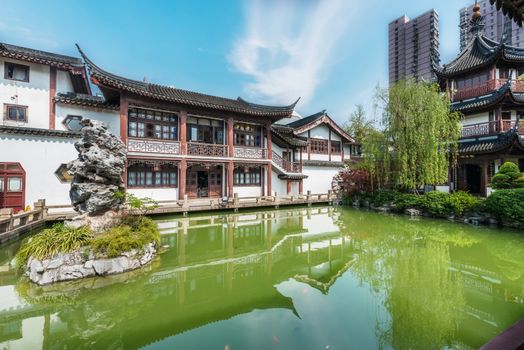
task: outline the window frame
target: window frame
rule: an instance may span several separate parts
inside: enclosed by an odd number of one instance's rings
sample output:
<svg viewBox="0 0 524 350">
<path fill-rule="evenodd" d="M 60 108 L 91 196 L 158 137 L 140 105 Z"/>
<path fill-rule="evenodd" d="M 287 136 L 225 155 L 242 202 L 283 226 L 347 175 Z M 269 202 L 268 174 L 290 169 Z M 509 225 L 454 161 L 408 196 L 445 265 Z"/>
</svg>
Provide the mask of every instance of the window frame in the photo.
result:
<svg viewBox="0 0 524 350">
<path fill-rule="evenodd" d="M 262 167 L 248 167 L 249 171 L 245 172 L 245 166 L 240 168 L 235 168 L 234 171 L 233 181 L 233 185 L 237 187 L 260 187 L 262 184 Z"/>
<path fill-rule="evenodd" d="M 321 154 L 325 155 L 329 154 L 329 149 L 328 140 L 322 139 L 311 138 L 310 141 L 310 152 L 313 154 Z"/>
<path fill-rule="evenodd" d="M 130 107 L 128 110 L 127 136 L 133 138 L 144 139 L 158 141 L 179 141 L 180 138 L 179 113 L 172 111 L 163 111 L 138 107 Z M 168 119 L 174 117 L 176 121 L 164 120 L 164 116 L 168 118 Z M 136 130 L 136 135 L 131 135 L 130 130 Z M 131 116 L 131 111 L 135 111 L 135 116 Z M 132 123 L 135 123 L 135 128 L 131 128 Z M 144 136 L 138 135 L 141 130 Z M 170 135 L 170 138 L 164 138 L 165 135 Z M 152 132 L 152 136 L 147 135 L 148 132 Z M 160 119 L 156 119 L 158 114 L 160 115 Z M 156 137 L 158 131 L 160 136 L 161 137 Z M 152 115 L 152 118 L 148 118 L 148 115 Z M 140 116 L 142 111 L 143 113 L 143 117 Z M 143 127 L 140 128 L 140 123 Z M 172 131 L 174 127 L 175 132 Z M 165 129 L 166 126 L 169 129 Z"/>
<path fill-rule="evenodd" d="M 30 66 L 12 62 L 5 61 L 7 62 L 4 62 L 4 79 L 7 80 L 30 83 Z M 26 78 L 22 80 L 21 79 L 11 78 L 8 75 L 8 69 L 9 65 L 13 65 L 11 66 L 16 67 L 22 68 L 26 70 Z"/>
<path fill-rule="evenodd" d="M 28 106 L 24 105 L 14 104 L 10 104 L 4 103 L 4 116 L 3 120 L 5 121 L 17 123 L 28 123 Z M 24 120 L 15 120 L 9 119 L 9 109 L 14 107 L 17 108 L 22 108 L 24 111 Z"/>
<path fill-rule="evenodd" d="M 133 164 L 127 168 L 126 175 L 126 187 L 132 189 L 150 188 L 161 189 L 174 189 L 178 188 L 179 182 L 178 166 L 165 164 L 161 165 L 143 164 Z M 131 185 L 129 179 L 131 175 L 135 177 L 135 184 Z M 174 184 L 170 182 L 173 173 L 175 179 Z M 163 183 L 165 179 L 168 179 L 168 184 Z M 160 183 L 156 184 L 158 179 L 160 179 Z M 154 170 L 157 166 L 160 170 Z M 138 181 L 139 177 L 141 179 L 139 185 Z"/>
<path fill-rule="evenodd" d="M 262 144 L 263 144 L 261 135 L 262 129 L 260 125 L 253 124 L 240 122 L 238 123 L 234 123 L 233 128 L 233 142 L 234 146 L 248 147 L 257 148 L 262 148 Z M 254 130 L 249 130 L 241 129 L 240 126 L 244 126 L 244 128 L 247 126 L 251 127 Z M 249 142 L 247 142 L 248 139 L 253 141 L 252 144 Z"/>
</svg>

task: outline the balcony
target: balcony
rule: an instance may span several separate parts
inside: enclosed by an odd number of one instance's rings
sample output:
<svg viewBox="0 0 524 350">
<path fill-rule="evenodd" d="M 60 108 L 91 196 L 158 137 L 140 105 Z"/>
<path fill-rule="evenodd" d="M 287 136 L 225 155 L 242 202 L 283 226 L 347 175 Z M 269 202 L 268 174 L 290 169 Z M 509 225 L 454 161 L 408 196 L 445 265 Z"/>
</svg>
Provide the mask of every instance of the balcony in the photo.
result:
<svg viewBox="0 0 524 350">
<path fill-rule="evenodd" d="M 193 142 L 187 142 L 187 154 L 195 156 L 216 157 L 228 157 L 228 146 L 220 144 L 213 144 Z"/>
<path fill-rule="evenodd" d="M 504 132 L 508 131 L 515 127 L 516 122 L 507 120 L 499 120 L 495 121 L 487 122 L 463 126 L 460 132 L 460 137 L 463 138 L 480 136 L 484 136 L 495 135 Z M 518 129 L 519 133 L 524 134 L 524 122 L 519 122 Z"/>
<path fill-rule="evenodd" d="M 452 101 L 458 101 L 466 99 L 471 98 L 482 96 L 490 93 L 498 89 L 507 83 L 508 79 L 493 79 L 484 83 L 471 87 L 461 89 L 454 93 L 452 97 Z M 516 80 L 511 80 L 511 90 L 515 92 L 524 92 L 524 81 Z"/>
<path fill-rule="evenodd" d="M 302 165 L 299 163 L 295 162 L 291 162 L 283 158 L 275 152 L 273 150 L 272 155 L 272 161 L 279 167 L 285 171 L 289 173 L 301 173 L 302 171 Z"/>
<path fill-rule="evenodd" d="M 238 146 L 234 146 L 234 155 L 233 153 L 234 158 L 251 159 L 267 159 L 267 149 L 265 148 L 256 147 L 240 146 L 236 145 Z"/>
<path fill-rule="evenodd" d="M 141 139 L 129 138 L 127 147 L 129 152 L 153 153 L 154 154 L 180 154 L 180 142 L 176 141 L 160 141 L 145 139 Z"/>
</svg>

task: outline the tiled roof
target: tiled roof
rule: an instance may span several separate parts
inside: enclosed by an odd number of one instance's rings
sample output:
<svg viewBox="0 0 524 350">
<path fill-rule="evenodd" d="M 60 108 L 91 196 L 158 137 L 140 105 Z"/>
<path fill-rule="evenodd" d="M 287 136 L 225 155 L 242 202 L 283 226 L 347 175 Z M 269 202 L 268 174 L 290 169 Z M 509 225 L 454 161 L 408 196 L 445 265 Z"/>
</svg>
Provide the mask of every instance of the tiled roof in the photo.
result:
<svg viewBox="0 0 524 350">
<path fill-rule="evenodd" d="M 495 91 L 489 94 L 477 97 L 454 102 L 450 104 L 450 111 L 469 111 L 477 109 L 480 109 L 498 102 L 502 100 L 507 92 L 510 90 L 510 80 Z"/>
<path fill-rule="evenodd" d="M 501 151 L 511 146 L 515 141 L 521 145 L 524 149 L 524 143 L 520 139 L 519 135 L 513 130 L 508 131 L 508 132 L 491 137 L 478 138 L 473 141 L 459 142 L 459 146 L 458 150 L 459 154 L 480 154 L 493 153 Z"/>
<path fill-rule="evenodd" d="M 311 160 L 303 160 L 303 166 L 308 166 L 327 167 L 335 167 L 340 168 L 344 167 L 344 163 L 342 162 L 331 161 Z"/>
<path fill-rule="evenodd" d="M 231 99 L 204 94 L 167 86 L 138 81 L 129 79 L 112 74 L 100 68 L 96 65 L 84 54 L 82 50 L 78 47 L 81 54 L 89 68 L 92 79 L 96 84 L 106 86 L 133 93 L 142 96 L 185 105 L 239 113 L 254 116 L 277 118 L 290 117 L 295 106 L 298 102 L 298 99 L 292 104 L 285 106 L 269 106 L 251 103 L 241 98 Z"/>
<path fill-rule="evenodd" d="M 278 175 L 279 180 L 280 179 L 287 180 L 299 180 L 308 178 L 308 176 L 304 174 L 300 173 L 290 174 L 287 173 Z"/>
<path fill-rule="evenodd" d="M 0 56 L 35 63 L 48 65 L 68 70 L 74 67 L 83 68 L 83 63 L 80 58 L 63 55 L 27 48 L 0 42 Z"/>
<path fill-rule="evenodd" d="M 435 67 L 435 70 L 438 75 L 445 77 L 449 77 L 458 75 L 494 64 L 499 58 L 509 62 L 524 62 L 524 49 L 507 45 L 490 39 L 481 34 L 475 36 L 471 42 L 466 47 L 454 60 L 442 67 Z"/>
<path fill-rule="evenodd" d="M 35 128 L 24 127 L 14 126 L 4 126 L 0 125 L 0 133 L 3 134 L 28 135 L 29 136 L 45 136 L 49 137 L 72 138 L 78 138 L 81 136 L 79 132 L 68 131 L 62 130 L 54 130 Z"/>
<path fill-rule="evenodd" d="M 520 0 L 490 0 L 490 4 L 496 4 L 497 11 L 502 9 L 503 14 L 514 20 L 521 28 L 524 21 L 524 3 Z"/>
<path fill-rule="evenodd" d="M 286 125 L 292 128 L 298 128 L 313 122 L 321 118 L 325 115 L 326 111 L 327 110 L 323 110 L 314 114 L 297 120 L 291 123 L 290 123 Z"/>
<path fill-rule="evenodd" d="M 307 147 L 307 141 L 300 137 L 293 135 L 293 129 L 287 126 L 283 125 L 273 124 L 271 127 L 272 136 L 277 138 L 281 140 L 285 143 L 293 147 Z"/>
<path fill-rule="evenodd" d="M 320 123 L 324 122 L 329 125 L 333 129 L 343 138 L 351 143 L 355 143 L 355 140 L 349 135 L 336 123 L 332 120 L 326 112 L 326 110 L 323 110 L 312 115 L 308 116 L 287 124 L 287 126 L 295 130 L 294 132 L 295 134 L 303 132 L 304 130 L 311 129 L 318 125 Z"/>
<path fill-rule="evenodd" d="M 107 103 L 104 98 L 100 96 L 96 96 L 84 94 L 68 93 L 59 93 L 54 99 L 56 102 L 61 103 L 82 106 L 87 107 L 107 109 L 114 110 L 119 110 L 119 106 L 115 104 Z"/>
</svg>

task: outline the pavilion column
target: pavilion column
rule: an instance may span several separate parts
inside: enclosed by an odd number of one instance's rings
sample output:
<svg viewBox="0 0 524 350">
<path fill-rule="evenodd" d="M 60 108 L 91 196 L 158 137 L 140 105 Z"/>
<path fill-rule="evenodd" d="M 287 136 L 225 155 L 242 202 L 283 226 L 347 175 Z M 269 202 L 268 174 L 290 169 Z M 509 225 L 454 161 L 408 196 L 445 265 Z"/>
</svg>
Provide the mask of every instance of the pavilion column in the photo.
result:
<svg viewBox="0 0 524 350">
<path fill-rule="evenodd" d="M 288 179 L 287 182 L 287 194 L 289 195 L 291 192 L 291 180 Z"/>
<path fill-rule="evenodd" d="M 307 145 L 308 160 L 311 160 L 311 143 L 310 138 L 311 140 L 310 130 L 308 130 Z"/>
<path fill-rule="evenodd" d="M 182 155 L 188 154 L 187 153 L 187 112 L 183 109 L 180 113 L 180 133 L 179 137 L 180 143 L 180 151 Z"/>
<path fill-rule="evenodd" d="M 227 131 L 228 149 L 229 157 L 232 158 L 234 157 L 234 122 L 232 117 L 227 118 Z"/>
<path fill-rule="evenodd" d="M 187 163 L 186 159 L 182 159 L 180 162 L 180 166 L 179 185 L 179 200 L 184 200 L 184 199 L 186 192 L 186 181 L 187 167 Z"/>
<path fill-rule="evenodd" d="M 271 163 L 270 163 L 266 165 L 267 177 L 267 195 L 270 196 L 272 195 L 272 167 Z"/>
<path fill-rule="evenodd" d="M 343 141 L 340 141 L 341 147 L 341 159 L 343 163 L 345 161 L 344 156 L 345 156 L 344 151 L 344 145 Z"/>
<path fill-rule="evenodd" d="M 272 158 L 272 145 L 271 128 L 271 124 L 268 123 L 266 126 L 267 142 L 267 159 L 271 160 Z"/>
<path fill-rule="evenodd" d="M 300 179 L 299 182 L 299 194 L 301 194 L 302 196 L 303 192 L 303 179 Z"/>
<path fill-rule="evenodd" d="M 56 94 L 57 76 L 57 71 L 56 67 L 50 67 L 50 73 L 49 96 L 49 129 L 53 130 L 54 128 L 55 130 L 56 116 L 56 108 L 54 98 Z"/>
<path fill-rule="evenodd" d="M 234 191 L 233 187 L 234 183 L 234 163 L 231 159 L 228 164 L 228 181 L 227 179 L 228 187 L 228 196 L 231 198 L 233 198 Z"/>
<path fill-rule="evenodd" d="M 120 137 L 122 142 L 127 145 L 128 125 L 128 102 L 126 97 L 124 94 L 120 94 Z"/>
<path fill-rule="evenodd" d="M 300 172 L 302 172 L 302 166 L 303 160 L 302 147 L 299 148 L 300 152 L 299 159 L 300 168 Z"/>
<path fill-rule="evenodd" d="M 331 139 L 331 129 L 329 129 L 328 138 L 328 156 L 330 162 L 332 160 L 332 156 Z"/>
<path fill-rule="evenodd" d="M 485 160 L 481 166 L 481 192 L 483 196 L 487 196 L 487 186 L 489 181 L 488 178 L 488 162 L 486 161 Z"/>
</svg>

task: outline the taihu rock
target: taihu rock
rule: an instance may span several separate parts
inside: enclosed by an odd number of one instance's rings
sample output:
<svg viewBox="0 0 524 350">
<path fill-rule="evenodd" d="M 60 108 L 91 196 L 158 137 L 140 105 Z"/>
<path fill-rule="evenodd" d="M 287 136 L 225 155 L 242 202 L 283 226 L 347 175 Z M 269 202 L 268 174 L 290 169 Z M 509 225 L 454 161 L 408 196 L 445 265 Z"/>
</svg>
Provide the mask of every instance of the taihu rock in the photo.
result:
<svg viewBox="0 0 524 350">
<path fill-rule="evenodd" d="M 114 197 L 115 192 L 124 190 L 122 176 L 125 169 L 126 159 L 126 147 L 119 138 L 109 132 L 104 124 L 98 121 L 87 119 L 82 120 L 81 139 L 74 144 L 79 154 L 78 158 L 67 165 L 69 173 L 73 176 L 70 192 L 70 199 L 75 210 L 82 215 L 95 216 L 111 210 L 118 211 L 123 206 L 123 199 Z"/>
</svg>

